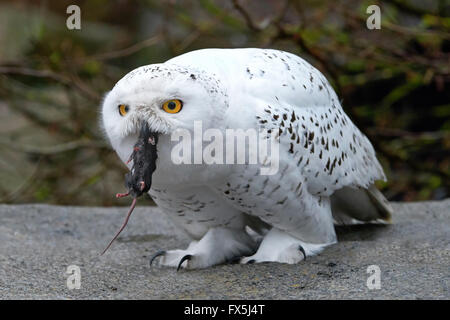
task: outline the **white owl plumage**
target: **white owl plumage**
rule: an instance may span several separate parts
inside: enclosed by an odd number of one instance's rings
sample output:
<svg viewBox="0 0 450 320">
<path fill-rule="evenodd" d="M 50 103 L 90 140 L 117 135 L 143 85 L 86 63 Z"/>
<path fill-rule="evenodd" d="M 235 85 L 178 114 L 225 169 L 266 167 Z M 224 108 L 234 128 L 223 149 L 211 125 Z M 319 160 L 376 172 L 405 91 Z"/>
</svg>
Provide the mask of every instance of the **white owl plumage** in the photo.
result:
<svg viewBox="0 0 450 320">
<path fill-rule="evenodd" d="M 389 220 L 392 210 L 388 202 L 373 184 L 377 180 L 386 179 L 370 142 L 351 121 L 344 112 L 334 91 L 324 76 L 306 61 L 295 55 L 283 51 L 267 49 L 204 49 L 183 54 L 164 63 L 145 66 L 133 70 L 118 82 L 105 98 L 102 108 L 102 124 L 110 143 L 124 163 L 132 152 L 142 120 L 146 120 L 152 130 L 159 133 L 157 168 L 153 175 L 153 184 L 149 193 L 156 203 L 177 225 L 194 238 L 186 250 L 159 251 L 155 257 L 155 264 L 187 268 L 202 268 L 238 259 L 243 263 L 270 261 L 296 263 L 337 241 L 333 223 L 355 219 L 360 221 Z M 171 133 L 179 128 L 193 130 L 194 121 L 202 120 L 203 128 L 238 129 L 263 128 L 279 136 L 279 171 L 271 176 L 260 175 L 258 165 L 240 165 L 174 164 L 171 160 Z M 161 107 L 164 102 L 171 99 L 183 100 L 183 110 L 175 114 L 166 113 Z M 117 111 L 120 104 L 126 104 L 129 110 L 124 117 Z"/>
</svg>

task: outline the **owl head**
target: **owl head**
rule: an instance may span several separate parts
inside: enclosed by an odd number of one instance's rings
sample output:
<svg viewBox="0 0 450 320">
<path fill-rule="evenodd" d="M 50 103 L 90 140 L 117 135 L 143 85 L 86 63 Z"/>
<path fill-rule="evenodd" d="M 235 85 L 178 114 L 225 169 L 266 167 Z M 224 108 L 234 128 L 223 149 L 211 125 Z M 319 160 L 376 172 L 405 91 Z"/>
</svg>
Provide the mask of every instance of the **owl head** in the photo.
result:
<svg viewBox="0 0 450 320">
<path fill-rule="evenodd" d="M 143 121 L 147 123 L 151 131 L 159 135 L 158 151 L 160 162 L 157 172 L 172 170 L 170 162 L 170 150 L 173 145 L 169 137 L 176 129 L 186 129 L 192 131 L 194 126 L 194 121 L 202 120 L 203 128 L 216 128 L 222 126 L 228 105 L 228 96 L 220 80 L 215 75 L 193 68 L 189 68 L 172 64 L 154 64 L 135 69 L 123 77 L 105 97 L 102 107 L 102 126 L 107 137 L 121 159 L 126 162 L 129 158 L 141 130 Z"/>
</svg>

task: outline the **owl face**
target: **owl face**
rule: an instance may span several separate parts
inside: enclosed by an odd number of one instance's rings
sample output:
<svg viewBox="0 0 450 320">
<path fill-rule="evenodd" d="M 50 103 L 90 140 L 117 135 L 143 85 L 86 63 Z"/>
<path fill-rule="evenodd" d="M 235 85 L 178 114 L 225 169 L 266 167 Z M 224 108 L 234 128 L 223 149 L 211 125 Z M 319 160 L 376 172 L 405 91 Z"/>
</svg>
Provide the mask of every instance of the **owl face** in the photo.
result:
<svg viewBox="0 0 450 320">
<path fill-rule="evenodd" d="M 184 67 L 157 64 L 141 67 L 132 71 L 120 80 L 110 92 L 105 97 L 102 108 L 102 124 L 107 137 L 121 159 L 126 162 L 136 142 L 143 121 L 147 121 L 150 130 L 159 134 L 158 153 L 161 164 L 156 172 L 167 171 L 174 169 L 170 163 L 170 153 L 173 146 L 170 137 L 173 132 L 178 129 L 186 129 L 193 132 L 194 121 L 201 120 L 204 128 L 221 128 L 227 107 L 227 103 L 219 82 L 206 73 L 195 70 L 189 70 Z"/>
<path fill-rule="evenodd" d="M 139 123 L 143 120 L 147 120 L 151 130 L 165 134 L 171 133 L 175 129 L 180 127 L 190 129 L 193 121 L 201 119 L 205 121 L 217 119 L 224 113 L 220 105 L 220 100 L 216 99 L 217 93 L 211 89 L 204 72 L 192 71 L 176 66 L 166 66 L 158 64 L 139 68 L 132 71 L 120 80 L 113 89 L 107 95 L 102 106 L 103 125 L 109 137 L 120 138 L 137 132 Z"/>
</svg>

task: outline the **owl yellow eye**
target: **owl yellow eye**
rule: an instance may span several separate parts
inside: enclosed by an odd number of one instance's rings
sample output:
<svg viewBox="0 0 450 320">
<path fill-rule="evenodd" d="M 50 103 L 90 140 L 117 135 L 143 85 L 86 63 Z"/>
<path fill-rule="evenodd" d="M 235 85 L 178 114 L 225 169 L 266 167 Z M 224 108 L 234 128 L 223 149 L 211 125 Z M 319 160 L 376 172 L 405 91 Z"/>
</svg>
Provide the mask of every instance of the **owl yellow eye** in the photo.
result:
<svg viewBox="0 0 450 320">
<path fill-rule="evenodd" d="M 164 103 L 162 107 L 163 110 L 168 113 L 174 114 L 180 112 L 182 108 L 182 101 L 177 99 L 172 99 L 174 100 L 169 100 Z"/>
<path fill-rule="evenodd" d="M 129 111 L 129 107 L 126 105 L 122 104 L 118 106 L 119 112 L 121 116 L 125 116 L 128 112 Z"/>
</svg>

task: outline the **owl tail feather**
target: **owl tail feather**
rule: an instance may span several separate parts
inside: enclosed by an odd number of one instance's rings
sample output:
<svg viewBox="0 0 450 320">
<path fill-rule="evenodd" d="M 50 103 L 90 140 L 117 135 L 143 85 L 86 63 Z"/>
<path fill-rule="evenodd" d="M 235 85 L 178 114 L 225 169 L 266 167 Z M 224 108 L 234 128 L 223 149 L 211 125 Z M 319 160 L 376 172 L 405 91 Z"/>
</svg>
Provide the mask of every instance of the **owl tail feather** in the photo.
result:
<svg viewBox="0 0 450 320">
<path fill-rule="evenodd" d="M 366 191 L 366 192 L 374 206 L 377 208 L 377 211 L 381 219 L 385 220 L 386 222 L 391 223 L 392 213 L 393 215 L 393 209 L 389 202 L 379 190 L 373 185 L 371 185 Z"/>
<path fill-rule="evenodd" d="M 368 221 L 381 220 L 385 223 L 391 223 L 391 216 L 393 213 L 393 209 L 388 201 L 378 189 L 373 184 L 367 188 L 356 189 L 348 187 L 345 187 L 335 192 L 331 197 L 331 203 L 333 216 L 337 222 L 349 223 L 352 218 L 361 221 Z"/>
</svg>

